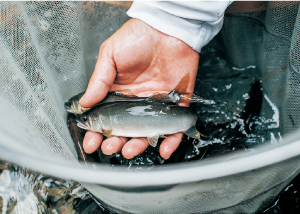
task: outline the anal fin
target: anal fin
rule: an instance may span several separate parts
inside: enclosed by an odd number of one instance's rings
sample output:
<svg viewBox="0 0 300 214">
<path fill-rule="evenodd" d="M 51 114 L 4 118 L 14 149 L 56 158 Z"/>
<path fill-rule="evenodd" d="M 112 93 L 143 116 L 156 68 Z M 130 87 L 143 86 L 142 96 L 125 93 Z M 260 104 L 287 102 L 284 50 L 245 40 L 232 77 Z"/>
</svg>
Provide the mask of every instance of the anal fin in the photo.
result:
<svg viewBox="0 0 300 214">
<path fill-rule="evenodd" d="M 156 147 L 157 146 L 158 138 L 159 140 L 159 135 L 157 134 L 152 134 L 147 136 L 148 142 L 152 147 Z"/>
<path fill-rule="evenodd" d="M 184 133 L 190 137 L 197 139 L 201 138 L 200 137 L 200 134 L 197 130 L 195 126 L 193 126 L 191 127 Z"/>
</svg>

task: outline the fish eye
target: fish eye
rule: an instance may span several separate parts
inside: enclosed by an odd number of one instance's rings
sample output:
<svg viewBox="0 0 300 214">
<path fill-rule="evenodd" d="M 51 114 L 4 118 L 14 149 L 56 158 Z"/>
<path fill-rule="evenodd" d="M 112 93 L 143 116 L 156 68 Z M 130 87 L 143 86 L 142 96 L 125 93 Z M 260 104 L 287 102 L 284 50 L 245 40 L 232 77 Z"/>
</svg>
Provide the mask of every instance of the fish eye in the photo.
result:
<svg viewBox="0 0 300 214">
<path fill-rule="evenodd" d="M 82 118 L 85 123 L 87 121 L 87 117 L 85 116 L 82 117 Z"/>
<path fill-rule="evenodd" d="M 72 102 L 72 100 L 71 102 L 70 100 L 66 102 L 67 107 L 68 106 L 71 106 Z"/>
</svg>

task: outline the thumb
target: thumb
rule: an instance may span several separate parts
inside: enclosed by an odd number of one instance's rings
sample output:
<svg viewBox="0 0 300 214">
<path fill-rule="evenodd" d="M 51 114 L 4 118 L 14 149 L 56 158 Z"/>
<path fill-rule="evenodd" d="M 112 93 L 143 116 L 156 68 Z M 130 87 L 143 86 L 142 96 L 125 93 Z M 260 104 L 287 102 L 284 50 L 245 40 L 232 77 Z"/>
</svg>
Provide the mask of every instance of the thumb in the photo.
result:
<svg viewBox="0 0 300 214">
<path fill-rule="evenodd" d="M 80 100 L 79 103 L 81 106 L 86 108 L 91 107 L 104 99 L 113 83 L 115 79 L 116 75 L 116 70 L 114 61 L 112 55 L 112 45 L 107 41 L 101 45 L 98 57 L 93 74 L 92 75 L 88 84 L 87 90 Z"/>
</svg>

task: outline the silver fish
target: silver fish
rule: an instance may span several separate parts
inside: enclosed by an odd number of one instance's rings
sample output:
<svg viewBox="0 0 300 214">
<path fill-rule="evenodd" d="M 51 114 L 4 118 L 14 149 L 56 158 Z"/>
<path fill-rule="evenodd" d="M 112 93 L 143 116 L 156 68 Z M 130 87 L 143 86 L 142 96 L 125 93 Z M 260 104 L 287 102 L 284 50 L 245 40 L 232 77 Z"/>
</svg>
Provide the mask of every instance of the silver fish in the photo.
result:
<svg viewBox="0 0 300 214">
<path fill-rule="evenodd" d="M 189 108 L 175 105 L 170 106 L 160 103 L 138 102 L 115 102 L 113 103 L 109 103 L 97 106 L 77 117 L 77 126 L 83 129 L 89 130 L 102 133 L 106 137 L 112 136 L 135 137 L 147 137 L 150 145 L 155 147 L 160 136 L 164 135 L 173 134 L 179 132 L 183 132 L 191 137 L 199 139 L 201 134 L 196 130 L 195 125 L 197 119 L 197 115 L 191 112 Z"/>
<path fill-rule="evenodd" d="M 130 102 L 140 101 L 149 102 L 171 104 L 177 104 L 178 102 L 191 103 L 198 102 L 202 102 L 204 99 L 194 94 L 190 94 L 186 93 L 187 85 L 189 81 L 189 73 L 187 73 L 182 79 L 178 85 L 169 93 L 155 93 L 148 97 L 138 97 L 132 93 L 130 89 L 119 90 L 108 92 L 108 93 L 104 100 L 103 100 L 94 106 L 108 103 L 129 101 Z M 83 92 L 71 98 L 65 103 L 65 107 L 68 112 L 75 114 L 81 114 L 91 108 L 84 108 L 80 106 L 79 101 L 85 92 Z"/>
<path fill-rule="evenodd" d="M 117 102 L 126 101 L 142 101 L 146 99 L 143 97 L 138 97 L 134 95 L 128 94 L 131 93 L 126 91 L 131 91 L 126 89 L 124 90 L 123 90 L 108 92 L 107 96 L 100 102 L 95 105 L 95 106 L 100 105 L 107 103 Z M 81 114 L 86 111 L 92 108 L 84 108 L 79 104 L 79 100 L 80 100 L 84 93 L 85 92 L 83 92 L 79 94 L 74 96 L 67 101 L 64 105 L 67 111 L 76 115 Z"/>
<path fill-rule="evenodd" d="M 83 92 L 79 94 L 74 96 L 68 100 L 68 101 L 64 103 L 65 109 L 69 112 L 75 114 L 81 114 L 85 111 L 91 109 L 89 108 L 84 108 L 79 104 L 79 100 L 80 100 L 84 93 L 85 92 Z"/>
</svg>

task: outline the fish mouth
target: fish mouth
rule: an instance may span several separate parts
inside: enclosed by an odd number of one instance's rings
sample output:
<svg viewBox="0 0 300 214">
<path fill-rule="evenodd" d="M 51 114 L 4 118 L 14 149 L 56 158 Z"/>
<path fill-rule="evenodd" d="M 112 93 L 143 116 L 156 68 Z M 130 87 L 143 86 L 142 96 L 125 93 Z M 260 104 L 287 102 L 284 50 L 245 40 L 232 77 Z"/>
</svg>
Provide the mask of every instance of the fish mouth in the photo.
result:
<svg viewBox="0 0 300 214">
<path fill-rule="evenodd" d="M 88 126 L 77 120 L 77 126 L 80 128 L 87 130 L 89 130 Z"/>
</svg>

